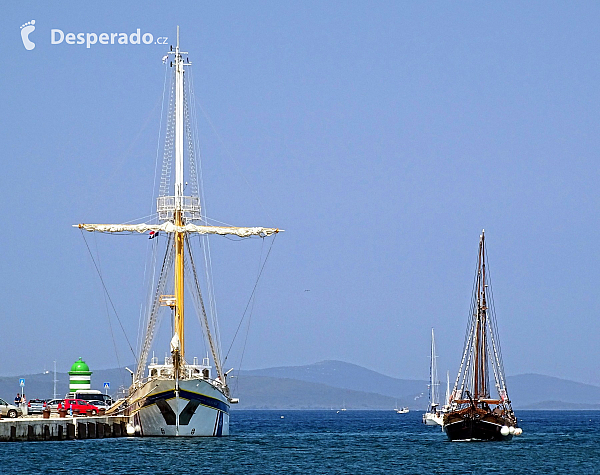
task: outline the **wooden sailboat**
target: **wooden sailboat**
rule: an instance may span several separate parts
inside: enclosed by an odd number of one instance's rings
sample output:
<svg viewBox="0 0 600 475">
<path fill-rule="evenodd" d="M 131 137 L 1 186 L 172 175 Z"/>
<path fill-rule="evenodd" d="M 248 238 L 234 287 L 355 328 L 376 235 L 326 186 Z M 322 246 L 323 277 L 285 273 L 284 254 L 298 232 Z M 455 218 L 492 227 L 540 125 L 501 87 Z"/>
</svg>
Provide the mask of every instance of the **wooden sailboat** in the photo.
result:
<svg viewBox="0 0 600 475">
<path fill-rule="evenodd" d="M 246 237 L 256 236 L 265 237 L 278 233 L 279 229 L 258 227 L 227 227 L 210 225 L 201 212 L 198 178 L 195 160 L 193 129 L 189 115 L 192 105 L 187 103 L 193 92 L 183 73 L 191 64 L 180 47 L 178 26 L 176 47 L 171 49 L 163 59 L 164 63 L 171 56 L 172 77 L 161 188 L 157 201 L 156 224 L 78 224 L 80 229 L 92 232 L 115 233 L 149 233 L 152 238 L 158 234 L 167 236 L 163 261 L 158 263 L 158 277 L 152 285 L 153 295 L 148 306 L 145 334 L 129 394 L 120 406 L 124 414 L 131 416 L 130 433 L 146 436 L 224 436 L 229 434 L 229 407 L 238 400 L 231 397 L 227 381 L 227 372 L 223 372 L 219 343 L 214 333 L 214 324 L 207 314 L 193 255 L 192 236 L 213 234 Z M 195 356 L 192 360 L 186 356 L 184 314 L 184 283 L 190 295 L 203 329 L 216 374 L 212 370 L 209 357 L 203 358 L 201 364 Z M 160 310 L 170 308 L 173 332 L 171 336 L 169 356 L 161 364 L 155 356 L 148 362 L 149 354 L 158 324 Z M 189 195 L 184 195 L 185 178 L 190 182 Z M 184 154 L 187 159 L 187 176 L 184 177 Z M 211 295 L 209 307 L 215 306 Z M 208 246 L 203 242 L 204 252 Z"/>
<path fill-rule="evenodd" d="M 486 261 L 485 233 L 482 231 L 479 244 L 478 260 L 471 311 L 467 332 L 467 336 L 459 370 L 450 399 L 450 409 L 443 417 L 443 429 L 450 440 L 481 440 L 485 441 L 498 440 L 507 440 L 522 432 L 517 423 L 508 395 L 498 336 L 494 309 Z M 491 394 L 490 379 L 490 365 L 494 380 L 494 395 Z"/>
<path fill-rule="evenodd" d="M 432 327 L 431 334 L 430 376 L 429 387 L 429 402 L 427 410 L 422 416 L 422 420 L 425 425 L 432 426 L 441 426 L 443 423 L 442 414 L 439 407 L 439 383 L 438 379 L 435 349 L 435 343 L 434 330 Z"/>
</svg>

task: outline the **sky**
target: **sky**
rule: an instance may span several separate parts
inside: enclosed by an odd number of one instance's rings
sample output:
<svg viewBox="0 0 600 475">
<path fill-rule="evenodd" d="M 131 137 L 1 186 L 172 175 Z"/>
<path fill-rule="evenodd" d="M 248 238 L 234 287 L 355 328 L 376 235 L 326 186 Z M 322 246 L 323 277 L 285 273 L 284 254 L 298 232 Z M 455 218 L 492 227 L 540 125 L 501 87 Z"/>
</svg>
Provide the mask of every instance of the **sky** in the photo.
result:
<svg viewBox="0 0 600 475">
<path fill-rule="evenodd" d="M 161 60 L 169 46 L 155 43 L 161 37 L 173 45 L 180 24 L 182 45 L 193 64 L 207 213 L 216 220 L 242 226 L 271 226 L 286 230 L 276 237 L 258 287 L 248 333 L 245 319 L 227 365 L 245 369 L 308 364 L 327 359 L 345 360 L 399 378 L 428 379 L 430 329 L 435 328 L 439 371 L 455 376 L 460 362 L 481 230 L 485 228 L 489 264 L 506 374 L 537 373 L 600 385 L 599 265 L 600 37 L 600 5 L 592 2 L 237 2 L 176 2 L 141 5 L 118 2 L 25 2 L 5 5 L 0 23 L 4 52 L 0 65 L 2 167 L 0 185 L 3 231 L 0 235 L 0 283 L 3 289 L 0 374 L 16 376 L 53 368 L 64 371 L 81 355 L 93 370 L 132 364 L 137 337 L 148 248 L 147 236 L 85 235 L 70 226 L 80 222 L 126 222 L 152 214 L 165 68 Z M 234 241 L 219 238 L 210 240 L 222 347 L 229 349 L 271 240 Z M 69 33 L 133 33 L 152 34 L 153 44 L 52 44 L 51 29 Z M 110 309 L 86 245 L 92 249 L 121 323 Z M 20 26 L 36 28 L 27 36 L 36 46 L 27 50 Z M 200 357 L 204 350 L 194 344 L 192 320 L 188 342 Z M 161 357 L 168 347 L 164 342 L 156 350 Z"/>
</svg>

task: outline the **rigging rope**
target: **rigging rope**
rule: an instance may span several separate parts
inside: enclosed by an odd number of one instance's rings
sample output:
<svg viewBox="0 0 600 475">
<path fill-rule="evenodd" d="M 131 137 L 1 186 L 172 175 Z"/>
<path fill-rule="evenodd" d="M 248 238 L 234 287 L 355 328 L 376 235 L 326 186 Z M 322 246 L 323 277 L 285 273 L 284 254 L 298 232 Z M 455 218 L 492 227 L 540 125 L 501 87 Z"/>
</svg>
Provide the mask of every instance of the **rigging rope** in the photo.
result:
<svg viewBox="0 0 600 475">
<path fill-rule="evenodd" d="M 114 304 L 109 294 L 103 278 L 101 272 L 100 272 L 93 255 L 85 237 L 81 229 L 81 233 L 95 268 L 100 278 L 102 285 L 107 296 L 110 302 L 116 317 L 120 325 L 128 345 L 137 363 L 137 358 L 129 340 L 125 331 L 122 323 L 120 317 L 119 317 Z"/>
<path fill-rule="evenodd" d="M 239 378 L 242 367 L 248 337 L 253 313 L 254 305 L 256 300 L 255 296 L 251 295 L 252 304 L 250 309 L 250 313 L 248 318 L 248 322 L 246 328 L 246 332 L 243 345 L 239 363 L 238 368 L 235 390 L 237 391 L 239 388 Z M 259 261 L 259 272 L 260 270 L 260 263 L 262 260 L 262 255 L 264 244 L 264 239 L 261 244 L 261 249 Z M 258 283 L 258 279 L 260 278 L 260 272 L 255 286 L 255 288 Z"/>
<path fill-rule="evenodd" d="M 196 170 L 196 177 L 201 207 L 202 220 L 208 225 L 207 212 L 207 202 L 204 193 L 202 162 L 202 157 L 200 148 L 195 95 L 193 82 L 194 80 L 193 71 L 193 67 L 190 67 L 188 84 L 189 94 L 189 106 L 191 110 L 191 125 L 188 121 L 188 126 L 191 130 L 192 134 L 192 140 L 197 153 L 193 156 L 194 167 Z M 210 252 L 210 241 L 207 236 L 198 236 L 198 241 L 203 251 L 205 275 L 207 286 L 207 295 L 210 312 L 210 320 L 214 329 L 215 337 L 218 346 L 220 344 L 220 333 L 214 288 L 214 283 L 212 277 L 212 260 Z M 220 345 L 217 349 L 220 356 L 221 354 Z M 186 119 L 190 120 L 189 115 Z M 196 156 L 198 159 L 196 164 Z"/>
<path fill-rule="evenodd" d="M 117 361 L 118 368 L 122 367 L 121 365 L 117 347 L 109 311 L 107 298 L 105 293 L 103 291 L 103 296 L 104 300 L 107 319 L 110 333 L 114 348 L 115 354 Z M 98 267 L 101 273 L 101 265 L 96 236 L 94 234 L 94 240 L 96 255 L 98 262 Z M 121 384 L 125 383 L 124 382 L 121 372 L 119 370 L 119 374 L 121 377 Z"/>
<path fill-rule="evenodd" d="M 199 318 L 201 312 L 203 318 L 200 323 L 205 327 L 205 331 L 213 357 L 217 372 L 220 379 L 225 385 L 226 383 L 222 368 L 221 357 L 219 353 L 219 349 L 215 344 L 214 340 L 212 337 L 204 303 L 202 296 L 199 282 L 194 263 L 190 241 L 187 235 L 185 237 L 185 242 L 187 247 L 191 270 L 194 278 L 195 290 L 196 292 L 192 294 L 197 300 L 196 305 L 200 312 L 196 312 Z"/>
<path fill-rule="evenodd" d="M 143 279 L 143 286 L 149 281 L 147 298 L 140 305 L 140 314 L 138 320 L 138 326 L 136 347 L 139 355 L 141 353 L 144 334 L 144 329 L 146 326 L 146 316 L 148 316 L 148 310 L 151 303 L 152 295 L 151 293 L 154 287 L 156 276 L 156 264 L 158 241 L 156 238 L 152 243 L 147 244 L 146 248 L 150 247 L 152 252 L 150 261 L 151 267 L 151 277 L 147 278 L 148 270 L 148 260 L 145 259 Z M 160 148 L 166 91 L 166 85 L 169 75 L 167 62 L 165 62 L 165 66 L 160 118 L 156 152 L 153 185 L 153 189 L 156 189 L 159 163 Z M 150 213 L 147 217 L 155 218 L 158 214 L 153 211 L 156 205 L 156 201 L 153 195 L 150 209 Z"/>
<path fill-rule="evenodd" d="M 271 221 L 275 222 L 272 218 L 269 212 L 260 199 L 259 195 L 251 185 L 245 176 L 242 172 L 240 167 L 233 157 L 233 155 L 228 148 L 222 138 L 219 134 L 207 113 L 202 106 L 199 100 L 194 96 L 195 101 L 199 107 L 219 141 L 225 150 L 226 154 L 233 164 L 236 170 L 246 183 L 248 187 L 260 205 L 263 210 L 268 216 Z"/>
<path fill-rule="evenodd" d="M 168 271 L 174 258 L 175 252 L 173 244 L 173 235 L 169 235 L 167 243 L 167 248 L 155 292 L 147 322 L 147 326 L 144 341 L 140 355 L 136 372 L 136 380 L 141 380 L 143 376 L 145 365 L 154 336 L 154 333 L 158 319 L 158 315 L 160 308 L 160 298 L 164 290 L 166 283 Z"/>
<path fill-rule="evenodd" d="M 266 264 L 269 257 L 277 235 L 275 235 L 271 243 L 268 251 L 262 266 L 257 277 L 256 281 L 248 302 L 244 311 L 233 338 L 230 346 L 226 355 L 224 362 L 225 363 L 228 357 L 236 338 L 240 328 L 244 319 L 249 306 L 255 293 L 260 279 L 264 270 Z"/>
</svg>

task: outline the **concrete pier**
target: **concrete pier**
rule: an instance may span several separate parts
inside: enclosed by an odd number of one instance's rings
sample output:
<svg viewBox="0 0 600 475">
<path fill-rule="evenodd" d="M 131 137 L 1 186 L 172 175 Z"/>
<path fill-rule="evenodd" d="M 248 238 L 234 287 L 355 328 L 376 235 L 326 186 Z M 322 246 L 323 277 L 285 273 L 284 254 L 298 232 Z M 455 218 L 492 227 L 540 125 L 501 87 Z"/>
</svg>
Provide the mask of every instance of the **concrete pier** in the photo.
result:
<svg viewBox="0 0 600 475">
<path fill-rule="evenodd" d="M 90 417 L 79 416 L 66 418 L 53 417 L 46 419 L 39 417 L 24 417 L 12 419 L 0 419 L 0 441 L 33 441 L 87 439 L 121 437 L 127 436 L 126 426 L 130 418 L 121 416 L 96 416 Z"/>
</svg>

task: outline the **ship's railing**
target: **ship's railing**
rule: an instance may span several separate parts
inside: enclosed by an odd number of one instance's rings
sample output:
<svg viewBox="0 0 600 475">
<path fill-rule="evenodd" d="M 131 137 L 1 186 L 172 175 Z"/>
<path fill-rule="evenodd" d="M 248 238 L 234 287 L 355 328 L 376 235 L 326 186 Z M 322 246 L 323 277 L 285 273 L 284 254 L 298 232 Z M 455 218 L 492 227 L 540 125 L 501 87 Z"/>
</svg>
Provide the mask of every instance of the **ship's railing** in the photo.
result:
<svg viewBox="0 0 600 475">
<path fill-rule="evenodd" d="M 207 380 L 211 380 L 211 371 L 212 367 L 207 365 L 193 364 L 188 364 L 184 363 L 181 367 L 180 374 L 180 379 L 186 379 L 201 378 Z M 165 357 L 165 364 L 157 364 L 156 358 L 153 358 L 151 363 L 148 367 L 148 376 L 142 381 L 146 381 L 156 377 L 173 377 L 174 373 L 174 368 L 172 364 L 172 359 L 169 357 Z M 197 360 L 195 357 L 195 363 Z"/>
<path fill-rule="evenodd" d="M 176 209 L 181 209 L 183 217 L 188 220 L 197 220 L 201 219 L 201 209 L 199 197 L 195 196 L 184 196 L 180 197 L 172 196 L 161 196 L 157 198 L 157 210 L 160 220 L 167 220 L 172 218 Z"/>
</svg>

